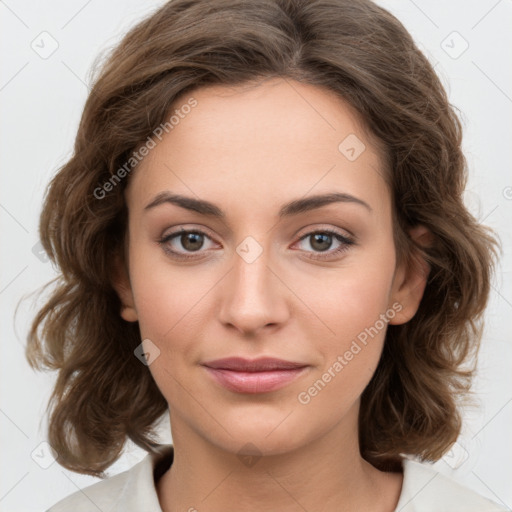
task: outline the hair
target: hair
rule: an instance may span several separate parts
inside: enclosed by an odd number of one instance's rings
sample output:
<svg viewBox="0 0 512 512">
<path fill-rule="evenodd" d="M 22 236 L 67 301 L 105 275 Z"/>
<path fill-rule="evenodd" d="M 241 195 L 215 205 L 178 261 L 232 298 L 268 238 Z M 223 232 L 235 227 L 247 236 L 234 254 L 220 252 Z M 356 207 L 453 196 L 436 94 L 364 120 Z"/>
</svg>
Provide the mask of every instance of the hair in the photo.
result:
<svg viewBox="0 0 512 512">
<path fill-rule="evenodd" d="M 467 164 L 461 149 L 462 126 L 436 73 L 402 24 L 391 13 L 367 0 L 170 0 L 131 29 L 102 63 L 84 107 L 71 158 L 58 170 L 46 190 L 39 226 L 41 242 L 52 263 L 60 269 L 50 295 L 33 319 L 25 355 L 33 368 L 59 371 L 49 403 L 48 439 L 63 466 L 76 472 L 103 477 L 105 469 L 118 459 L 128 438 L 147 451 L 156 451 L 155 425 L 169 407 L 147 368 L 133 354 L 141 340 L 138 322 L 128 323 L 120 317 L 121 302 L 112 285 L 115 263 L 123 254 L 128 214 L 123 192 L 130 178 L 118 179 L 100 198 L 98 192 L 132 157 L 133 153 L 167 119 L 176 100 L 205 85 L 235 86 L 275 77 L 299 81 L 333 91 L 356 111 L 363 124 L 384 149 L 383 165 L 393 204 L 394 238 L 398 261 L 422 257 L 430 267 L 426 288 L 415 317 L 403 325 L 389 325 L 379 365 L 360 399 L 359 436 L 361 456 L 381 470 L 393 470 L 406 453 L 423 461 L 437 461 L 455 442 L 463 425 L 459 397 L 470 395 L 498 243 L 492 231 L 478 222 L 463 205 L 463 193 L 467 178 Z M 408 236 L 409 227 L 424 225 L 433 233 L 431 246 L 422 247 Z"/>
</svg>

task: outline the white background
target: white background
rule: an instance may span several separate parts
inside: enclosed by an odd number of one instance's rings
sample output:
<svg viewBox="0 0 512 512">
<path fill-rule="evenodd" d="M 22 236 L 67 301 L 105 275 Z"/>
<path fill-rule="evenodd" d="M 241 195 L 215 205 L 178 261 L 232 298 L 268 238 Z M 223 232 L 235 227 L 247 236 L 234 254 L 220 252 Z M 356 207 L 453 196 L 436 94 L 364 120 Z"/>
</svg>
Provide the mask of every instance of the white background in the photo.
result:
<svg viewBox="0 0 512 512">
<path fill-rule="evenodd" d="M 162 1 L 112 0 L 48 0 L 44 2 L 0 0 L 0 36 L 2 44 L 0 84 L 1 120 L 0 152 L 1 158 L 0 215 L 1 242 L 0 289 L 2 341 L 0 422 L 1 442 L 0 511 L 43 511 L 63 497 L 98 480 L 70 472 L 55 463 L 44 469 L 35 460 L 44 461 L 44 449 L 38 446 L 45 438 L 44 412 L 54 378 L 51 374 L 37 374 L 30 369 L 24 355 L 25 338 L 35 307 L 30 300 L 24 301 L 14 322 L 14 309 L 21 297 L 37 289 L 55 275 L 55 271 L 32 252 L 38 241 L 38 219 L 45 187 L 56 170 L 69 158 L 81 111 L 88 92 L 89 73 L 99 52 L 116 44 L 130 26 L 160 5 Z M 510 0 L 435 1 L 417 0 L 380 0 L 380 4 L 387 8 L 401 20 L 430 58 L 448 91 L 452 104 L 460 109 L 465 128 L 464 145 L 470 168 L 470 180 L 466 196 L 468 206 L 477 217 L 498 231 L 502 241 L 504 254 L 494 282 L 475 388 L 481 403 L 480 409 L 466 414 L 465 428 L 454 451 L 435 464 L 435 468 L 497 502 L 512 507 L 512 376 L 511 318 L 512 314 L 511 260 L 512 182 L 511 166 L 512 72 L 512 4 Z M 146 453 L 129 445 L 123 457 L 110 469 L 109 474 L 128 469 Z M 56 51 L 45 60 L 31 46 L 43 48 L 58 44 Z M 163 442 L 170 442 L 168 430 L 164 429 Z"/>
</svg>

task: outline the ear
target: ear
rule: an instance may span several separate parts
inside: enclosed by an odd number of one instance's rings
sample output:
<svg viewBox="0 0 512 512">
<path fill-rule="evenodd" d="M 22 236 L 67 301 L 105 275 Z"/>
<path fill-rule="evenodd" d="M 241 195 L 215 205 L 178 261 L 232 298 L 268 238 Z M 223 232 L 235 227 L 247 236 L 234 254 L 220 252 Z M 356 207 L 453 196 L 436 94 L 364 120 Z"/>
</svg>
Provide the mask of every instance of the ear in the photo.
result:
<svg viewBox="0 0 512 512">
<path fill-rule="evenodd" d="M 124 259 L 121 255 L 117 254 L 114 263 L 112 284 L 119 297 L 122 304 L 120 314 L 123 319 L 128 322 L 134 322 L 138 321 L 138 317 L 135 305 L 128 271 Z"/>
<path fill-rule="evenodd" d="M 397 325 L 405 323 L 412 319 L 416 313 L 424 293 L 430 269 L 429 265 L 413 248 L 413 253 L 396 269 L 390 300 L 391 304 L 398 304 L 402 307 L 388 323 Z M 433 241 L 433 235 L 424 225 L 419 225 L 409 230 L 409 237 L 422 247 L 428 247 L 432 245 Z"/>
</svg>

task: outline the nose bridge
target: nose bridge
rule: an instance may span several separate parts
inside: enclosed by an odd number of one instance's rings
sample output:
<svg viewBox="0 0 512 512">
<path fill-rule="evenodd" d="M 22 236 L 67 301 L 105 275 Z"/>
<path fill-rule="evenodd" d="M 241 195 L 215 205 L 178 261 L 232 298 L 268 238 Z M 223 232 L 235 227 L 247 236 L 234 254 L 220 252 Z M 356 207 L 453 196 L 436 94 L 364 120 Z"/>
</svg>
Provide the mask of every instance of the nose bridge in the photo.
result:
<svg viewBox="0 0 512 512">
<path fill-rule="evenodd" d="M 227 277 L 228 283 L 224 289 L 220 314 L 220 320 L 224 323 L 231 324 L 243 331 L 253 331 L 270 324 L 276 324 L 284 321 L 287 314 L 283 286 L 272 269 L 271 251 L 252 237 L 246 237 L 236 248 L 236 252 L 233 256 L 233 268 Z"/>
</svg>

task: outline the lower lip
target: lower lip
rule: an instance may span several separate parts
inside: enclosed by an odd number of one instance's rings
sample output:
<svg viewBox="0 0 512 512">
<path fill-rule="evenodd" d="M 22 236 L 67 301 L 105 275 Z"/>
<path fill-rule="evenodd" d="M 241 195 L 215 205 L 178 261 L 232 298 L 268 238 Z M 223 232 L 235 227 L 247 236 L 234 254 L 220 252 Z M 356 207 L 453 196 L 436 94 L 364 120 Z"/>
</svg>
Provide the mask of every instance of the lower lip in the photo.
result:
<svg viewBox="0 0 512 512">
<path fill-rule="evenodd" d="M 292 369 L 255 372 L 248 372 L 217 369 L 205 367 L 213 378 L 223 386 L 228 389 L 235 392 L 252 394 L 270 392 L 282 388 L 303 374 L 307 369 L 307 367 L 296 368 Z"/>
</svg>

